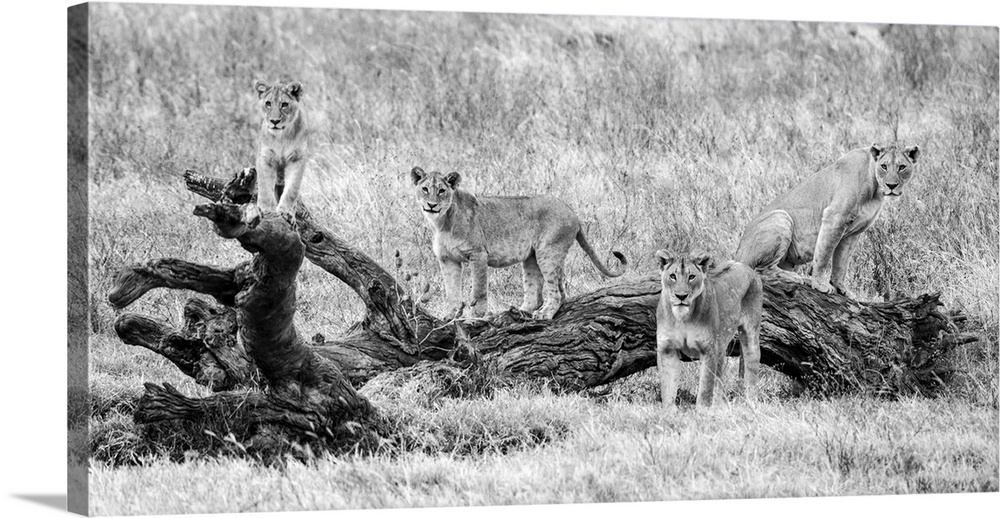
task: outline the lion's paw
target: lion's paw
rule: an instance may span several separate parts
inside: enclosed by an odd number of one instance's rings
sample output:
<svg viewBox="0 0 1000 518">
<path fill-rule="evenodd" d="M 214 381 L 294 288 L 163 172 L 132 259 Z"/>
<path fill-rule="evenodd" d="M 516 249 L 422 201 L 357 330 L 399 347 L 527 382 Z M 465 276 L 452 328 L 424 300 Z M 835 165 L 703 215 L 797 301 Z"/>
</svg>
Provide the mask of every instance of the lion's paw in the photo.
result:
<svg viewBox="0 0 1000 518">
<path fill-rule="evenodd" d="M 834 292 L 834 288 L 829 282 L 813 278 L 811 282 L 812 288 L 822 293 L 827 294 Z"/>
<path fill-rule="evenodd" d="M 281 207 L 280 204 L 277 208 L 277 212 L 285 221 L 294 226 L 296 219 L 294 210 L 291 210 L 285 207 Z"/>
<path fill-rule="evenodd" d="M 451 320 L 462 319 L 463 313 L 466 307 L 464 303 L 450 304 L 445 310 L 445 320 Z"/>
<path fill-rule="evenodd" d="M 256 228 L 262 219 L 262 213 L 259 207 L 255 204 L 249 204 L 244 206 L 244 211 L 243 220 L 250 228 Z"/>
<path fill-rule="evenodd" d="M 551 320 L 554 316 L 554 314 L 558 311 L 558 307 L 547 307 L 543 306 L 542 308 L 532 313 L 532 318 L 538 320 Z"/>
<path fill-rule="evenodd" d="M 837 293 L 845 297 L 853 299 L 854 295 L 853 293 L 842 286 L 838 285 L 832 285 Z"/>
</svg>

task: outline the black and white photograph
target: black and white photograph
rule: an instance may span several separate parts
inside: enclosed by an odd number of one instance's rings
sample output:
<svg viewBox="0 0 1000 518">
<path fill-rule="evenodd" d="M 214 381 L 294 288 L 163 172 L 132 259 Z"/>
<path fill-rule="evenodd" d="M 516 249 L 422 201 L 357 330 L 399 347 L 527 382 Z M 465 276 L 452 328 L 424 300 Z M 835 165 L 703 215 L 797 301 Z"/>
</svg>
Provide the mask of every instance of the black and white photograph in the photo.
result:
<svg viewBox="0 0 1000 518">
<path fill-rule="evenodd" d="M 834 21 L 606 14 L 484 11 L 101 2 L 67 8 L 68 510 L 85 515 L 113 516 L 773 499 L 894 495 L 998 493 L 1000 484 L 1000 329 L 1000 59 L 998 26 L 881 20 Z"/>
</svg>

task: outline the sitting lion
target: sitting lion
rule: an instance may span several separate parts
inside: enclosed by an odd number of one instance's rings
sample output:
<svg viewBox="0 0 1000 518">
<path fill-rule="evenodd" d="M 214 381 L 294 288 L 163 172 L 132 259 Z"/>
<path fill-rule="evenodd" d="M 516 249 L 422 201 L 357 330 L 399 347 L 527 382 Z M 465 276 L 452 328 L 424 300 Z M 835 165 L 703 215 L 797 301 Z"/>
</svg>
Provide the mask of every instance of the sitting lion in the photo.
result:
<svg viewBox="0 0 1000 518">
<path fill-rule="evenodd" d="M 728 344 L 738 330 L 741 347 L 741 369 L 746 397 L 751 400 L 755 399 L 760 356 L 759 338 L 763 296 L 761 280 L 754 270 L 738 262 L 728 261 L 718 266 L 713 264 L 709 256 L 676 257 L 661 249 L 656 254 L 660 264 L 662 288 L 656 313 L 657 327 L 657 363 L 660 376 L 661 398 L 663 405 L 669 410 L 675 409 L 681 355 L 701 360 L 697 406 L 711 406 L 716 381 L 723 378 Z"/>
<path fill-rule="evenodd" d="M 790 191 L 771 202 L 745 229 L 735 256 L 737 261 L 757 270 L 776 268 L 791 271 L 795 266 L 812 261 L 812 287 L 827 294 L 835 289 L 842 294 L 847 294 L 842 285 L 852 248 L 860 236 L 874 221 L 881 209 L 884 198 L 901 196 L 903 187 L 915 171 L 919 150 L 917 146 L 902 148 L 874 144 L 869 148 L 860 148 L 849 152 L 834 163 L 812 175 Z"/>
<path fill-rule="evenodd" d="M 575 239 L 602 274 L 609 277 L 620 276 L 627 261 L 620 252 L 612 252 L 621 263 L 622 271 L 612 273 L 599 259 L 587 241 L 578 218 L 564 202 L 550 197 L 479 197 L 457 188 L 462 177 L 456 171 L 445 175 L 438 172 L 425 173 L 419 166 L 411 170 L 411 178 L 416 188 L 418 201 L 426 219 L 433 231 L 433 250 L 442 271 L 451 314 L 456 314 L 462 308 L 462 263 L 472 263 L 473 290 L 470 308 L 474 316 L 484 316 L 487 306 L 487 267 L 502 268 L 521 261 L 523 270 L 524 299 L 520 309 L 539 319 L 551 319 L 563 302 L 563 262 Z"/>
</svg>

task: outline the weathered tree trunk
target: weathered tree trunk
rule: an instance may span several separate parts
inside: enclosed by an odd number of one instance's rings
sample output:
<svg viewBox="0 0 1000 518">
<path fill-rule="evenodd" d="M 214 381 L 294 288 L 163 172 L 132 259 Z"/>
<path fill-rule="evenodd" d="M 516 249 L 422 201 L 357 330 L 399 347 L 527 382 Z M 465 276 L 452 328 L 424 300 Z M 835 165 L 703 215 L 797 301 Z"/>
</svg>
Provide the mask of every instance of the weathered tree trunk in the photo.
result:
<svg viewBox="0 0 1000 518">
<path fill-rule="evenodd" d="M 252 176 L 244 173 L 229 182 L 188 173 L 188 189 L 219 203 L 199 206 L 194 213 L 215 220 L 218 234 L 238 239 L 255 257 L 230 271 L 164 258 L 122 272 L 109 299 L 122 308 L 150 289 L 161 287 L 192 289 L 212 296 L 225 307 L 213 308 L 205 301 L 189 302 L 184 328 L 178 331 L 136 315 L 121 315 L 115 327 L 124 342 L 147 347 L 171 359 L 183 372 L 220 391 L 250 384 L 258 368 L 270 389 L 269 397 L 252 401 L 262 421 L 282 421 L 296 428 L 336 422 L 332 417 L 367 413 L 368 403 L 351 389 L 380 373 L 413 365 L 422 360 L 438 361 L 471 351 L 492 372 L 542 377 L 571 390 L 601 385 L 655 365 L 655 309 L 659 294 L 659 280 L 654 276 L 610 286 L 569 299 L 552 321 L 534 321 L 513 309 L 490 320 L 465 323 L 458 339 L 454 323 L 439 320 L 411 301 L 406 289 L 373 260 L 323 228 L 300 206 L 294 230 L 283 218 L 271 217 L 257 223 L 251 212 Z M 958 333 L 953 324 L 962 318 L 941 314 L 937 294 L 883 303 L 866 303 L 820 292 L 770 275 L 766 278 L 761 342 L 762 362 L 822 393 L 854 392 L 880 394 L 936 393 L 952 372 L 946 357 L 952 346 L 975 339 Z M 367 315 L 341 338 L 304 344 L 292 324 L 296 274 L 303 256 L 349 285 L 367 306 Z M 148 390 L 137 419 L 187 418 L 209 406 L 230 404 L 226 395 L 211 403 L 186 401 L 172 389 Z M 273 411 L 273 403 L 283 410 L 298 404 L 299 412 Z"/>
<path fill-rule="evenodd" d="M 975 340 L 973 336 L 957 334 L 951 319 L 938 311 L 939 295 L 933 294 L 883 303 L 863 303 L 838 295 L 828 295 L 777 276 L 764 276 L 764 305 L 761 336 L 762 363 L 798 380 L 819 393 L 933 394 L 953 372 L 945 357 L 954 345 Z M 611 286 L 568 300 L 552 322 L 527 321 L 510 311 L 480 332 L 472 333 L 479 353 L 497 363 L 496 370 L 551 378 L 569 388 L 591 387 L 616 380 L 655 365 L 655 312 L 660 290 L 658 276 Z M 730 355 L 740 354 L 735 341 L 730 346 Z"/>
<path fill-rule="evenodd" d="M 263 422 L 275 422 L 312 431 L 336 427 L 346 421 L 366 417 L 372 409 L 366 399 L 358 394 L 336 364 L 302 341 L 293 322 L 297 274 L 303 260 L 303 249 L 298 234 L 289 222 L 275 214 L 260 220 L 253 203 L 236 204 L 232 201 L 251 202 L 254 189 L 254 171 L 248 170 L 226 183 L 191 173 L 185 176 L 190 189 L 216 202 L 195 207 L 194 214 L 212 220 L 219 235 L 237 239 L 244 248 L 254 254 L 252 259 L 228 270 L 165 258 L 122 270 L 108 299 L 118 309 L 127 306 L 153 288 L 189 289 L 212 296 L 234 310 L 214 310 L 202 302 L 188 302 L 185 313 L 185 329 L 173 333 L 163 324 L 132 314 L 122 314 L 114 326 L 124 341 L 149 348 L 170 358 L 181 370 L 217 390 L 234 388 L 253 378 L 255 367 L 268 387 L 266 395 L 220 394 L 200 400 L 188 399 L 171 389 L 158 390 L 149 384 L 136 413 L 136 419 L 145 422 L 231 412 L 249 405 L 259 410 L 255 414 Z"/>
</svg>

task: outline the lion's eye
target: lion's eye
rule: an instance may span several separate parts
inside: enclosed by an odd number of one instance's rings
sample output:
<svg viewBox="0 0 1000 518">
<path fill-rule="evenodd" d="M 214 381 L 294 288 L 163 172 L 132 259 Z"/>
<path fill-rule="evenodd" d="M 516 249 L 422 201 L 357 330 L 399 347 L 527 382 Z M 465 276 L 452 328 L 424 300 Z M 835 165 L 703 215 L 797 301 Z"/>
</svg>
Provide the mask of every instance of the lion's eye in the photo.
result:
<svg viewBox="0 0 1000 518">
<path fill-rule="evenodd" d="M 881 163 L 881 168 L 883 171 L 887 170 L 887 164 L 883 163 L 882 165 Z"/>
<path fill-rule="evenodd" d="M 265 104 L 265 108 L 271 108 L 272 104 L 270 101 L 266 101 Z"/>
<path fill-rule="evenodd" d="M 281 108 L 283 109 L 288 107 L 290 105 L 286 102 L 282 102 L 281 104 Z"/>
<path fill-rule="evenodd" d="M 423 187 L 422 190 L 423 193 L 427 194 L 429 192 L 427 187 Z"/>
<path fill-rule="evenodd" d="M 688 281 L 690 282 L 695 280 L 695 276 L 694 274 L 690 274 L 688 277 Z"/>
<path fill-rule="evenodd" d="M 905 164 L 901 164 L 898 166 L 898 170 L 900 171 L 904 171 L 902 170 L 906 169 L 906 165 Z"/>
<path fill-rule="evenodd" d="M 673 281 L 676 281 L 676 277 L 675 274 L 671 273 L 670 275 L 669 273 L 669 279 Z"/>
<path fill-rule="evenodd" d="M 445 193 L 445 190 L 442 188 L 438 190 L 438 194 L 441 195 Z"/>
</svg>

